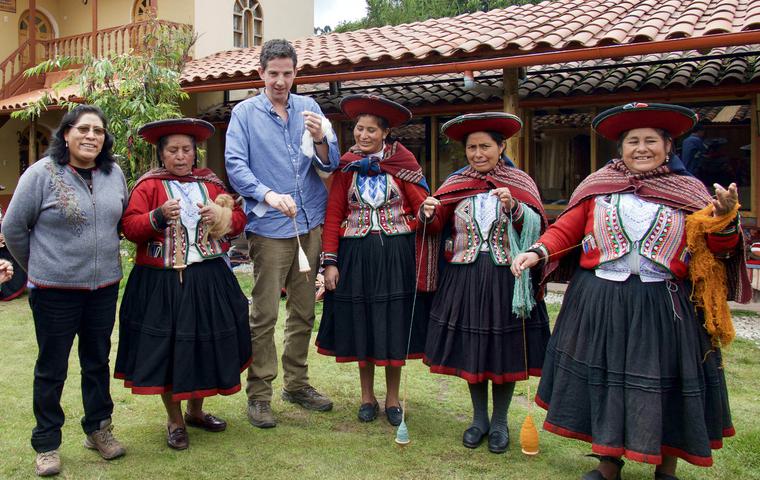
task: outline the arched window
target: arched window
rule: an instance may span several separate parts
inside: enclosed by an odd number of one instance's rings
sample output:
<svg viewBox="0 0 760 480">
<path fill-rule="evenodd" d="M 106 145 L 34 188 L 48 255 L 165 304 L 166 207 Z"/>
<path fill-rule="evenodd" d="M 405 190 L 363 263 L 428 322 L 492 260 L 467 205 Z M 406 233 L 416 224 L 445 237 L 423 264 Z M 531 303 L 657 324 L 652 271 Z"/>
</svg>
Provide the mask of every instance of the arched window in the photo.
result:
<svg viewBox="0 0 760 480">
<path fill-rule="evenodd" d="M 135 0 L 133 4 L 132 13 L 132 21 L 136 23 L 148 20 L 153 10 L 152 4 L 151 0 Z"/>
<path fill-rule="evenodd" d="M 235 0 L 233 15 L 233 24 L 234 46 L 241 48 L 256 46 L 263 44 L 263 15 L 261 6 L 258 1 L 252 0 Z"/>
</svg>

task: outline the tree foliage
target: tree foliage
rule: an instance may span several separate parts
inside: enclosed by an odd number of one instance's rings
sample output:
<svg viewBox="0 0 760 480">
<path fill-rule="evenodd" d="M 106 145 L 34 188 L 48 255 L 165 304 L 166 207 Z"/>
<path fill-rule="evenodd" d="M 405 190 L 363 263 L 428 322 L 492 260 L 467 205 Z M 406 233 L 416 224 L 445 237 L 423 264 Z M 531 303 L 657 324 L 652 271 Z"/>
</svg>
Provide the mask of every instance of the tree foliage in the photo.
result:
<svg viewBox="0 0 760 480">
<path fill-rule="evenodd" d="M 367 0 L 367 15 L 363 18 L 356 21 L 340 23 L 333 31 L 338 32 L 345 32 L 354 30 L 421 21 L 433 18 L 449 17 L 477 11 L 484 11 L 516 5 L 538 3 L 542 0 Z"/>
<path fill-rule="evenodd" d="M 133 49 L 127 53 L 97 59 L 88 52 L 84 58 L 58 57 L 45 61 L 25 72 L 26 76 L 36 76 L 77 66 L 62 80 L 52 87 L 53 95 L 48 94 L 25 109 L 12 114 L 13 118 L 28 119 L 39 117 L 52 103 L 62 89 L 77 86 L 76 101 L 58 101 L 59 105 L 70 110 L 80 103 L 94 104 L 102 109 L 109 123 L 108 127 L 114 138 L 113 152 L 117 157 L 130 185 L 153 165 L 153 147 L 137 135 L 137 130 L 146 123 L 157 120 L 181 117 L 180 102 L 190 98 L 180 87 L 180 75 L 197 37 L 190 28 L 180 28 L 162 23 L 153 18 L 149 21 L 143 37 L 133 37 Z"/>
</svg>

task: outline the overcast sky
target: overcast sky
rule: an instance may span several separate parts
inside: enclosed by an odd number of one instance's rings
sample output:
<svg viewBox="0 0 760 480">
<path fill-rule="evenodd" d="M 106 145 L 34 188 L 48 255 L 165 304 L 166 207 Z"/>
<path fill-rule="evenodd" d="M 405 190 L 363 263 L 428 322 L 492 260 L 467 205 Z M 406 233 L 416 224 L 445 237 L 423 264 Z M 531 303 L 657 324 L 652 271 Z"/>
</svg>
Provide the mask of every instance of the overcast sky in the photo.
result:
<svg viewBox="0 0 760 480">
<path fill-rule="evenodd" d="M 366 13 L 366 0 L 315 0 L 315 14 L 314 19 L 315 27 L 323 27 L 327 25 L 334 27 L 340 22 L 361 19 Z"/>
</svg>

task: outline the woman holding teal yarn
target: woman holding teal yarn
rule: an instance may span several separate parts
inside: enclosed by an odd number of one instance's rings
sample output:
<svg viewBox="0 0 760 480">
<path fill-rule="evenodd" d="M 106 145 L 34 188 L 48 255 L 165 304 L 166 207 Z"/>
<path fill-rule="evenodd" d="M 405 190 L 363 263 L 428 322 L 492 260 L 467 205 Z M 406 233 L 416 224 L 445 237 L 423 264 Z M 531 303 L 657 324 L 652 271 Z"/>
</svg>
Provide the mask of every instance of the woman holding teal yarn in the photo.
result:
<svg viewBox="0 0 760 480">
<path fill-rule="evenodd" d="M 458 376 L 468 381 L 474 412 L 472 424 L 463 434 L 463 446 L 476 449 L 488 435 L 489 451 L 503 454 L 509 443 L 507 413 L 516 381 L 540 374 L 549 333 L 549 322 L 544 302 L 535 300 L 540 271 L 532 278 L 515 279 L 509 268 L 512 258 L 532 245 L 547 224 L 537 186 L 528 175 L 515 167 L 504 154 L 507 139 L 519 131 L 522 125 L 519 118 L 508 113 L 490 112 L 463 115 L 444 124 L 441 131 L 450 138 L 464 144 L 468 166 L 452 174 L 433 196 L 425 200 L 421 212 L 427 223 L 424 248 L 428 249 L 428 256 L 442 245 L 445 266 L 437 282 L 436 260 L 422 262 L 422 289 L 438 289 L 431 308 L 424 360 L 432 372 Z M 493 384 L 493 410 L 490 420 L 488 416 L 488 380 Z"/>
</svg>

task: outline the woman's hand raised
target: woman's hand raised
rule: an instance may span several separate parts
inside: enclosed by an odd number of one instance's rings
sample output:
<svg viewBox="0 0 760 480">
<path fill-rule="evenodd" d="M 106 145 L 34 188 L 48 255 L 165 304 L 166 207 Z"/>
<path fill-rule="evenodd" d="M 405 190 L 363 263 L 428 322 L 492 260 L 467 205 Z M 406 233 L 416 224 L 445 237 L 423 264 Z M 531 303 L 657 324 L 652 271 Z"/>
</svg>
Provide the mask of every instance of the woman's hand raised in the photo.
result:
<svg viewBox="0 0 760 480">
<path fill-rule="evenodd" d="M 714 185 L 716 198 L 712 202 L 714 209 L 714 216 L 722 216 L 727 214 L 733 210 L 738 202 L 738 191 L 735 183 L 731 183 L 727 189 L 725 189 L 719 184 L 715 183 Z"/>
</svg>

